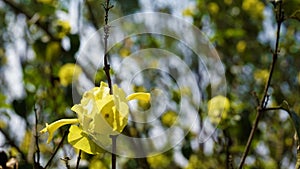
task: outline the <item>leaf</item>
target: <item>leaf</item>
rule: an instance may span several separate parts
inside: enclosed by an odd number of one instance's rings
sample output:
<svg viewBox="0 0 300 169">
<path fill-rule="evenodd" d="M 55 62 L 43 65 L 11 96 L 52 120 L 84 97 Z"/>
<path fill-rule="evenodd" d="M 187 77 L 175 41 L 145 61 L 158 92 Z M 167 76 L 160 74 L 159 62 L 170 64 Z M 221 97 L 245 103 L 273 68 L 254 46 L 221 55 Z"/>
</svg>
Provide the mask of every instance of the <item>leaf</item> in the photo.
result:
<svg viewBox="0 0 300 169">
<path fill-rule="evenodd" d="M 286 110 L 289 111 L 290 109 L 288 102 L 285 100 L 281 103 L 281 107 Z"/>
<path fill-rule="evenodd" d="M 77 126 L 73 125 L 72 125 L 69 130 L 68 138 L 68 142 L 75 148 L 79 149 L 89 154 L 98 154 L 103 153 L 106 151 L 104 150 L 93 142 L 88 136 L 89 135 L 85 134 L 81 128 Z"/>
<path fill-rule="evenodd" d="M 298 20 L 300 23 L 300 9 L 295 11 L 294 11 L 292 15 L 291 14 L 290 18 Z"/>
<path fill-rule="evenodd" d="M 296 113 L 292 111 L 288 111 L 289 114 L 292 120 L 294 126 L 297 133 L 298 138 L 300 138 L 300 118 Z"/>
</svg>

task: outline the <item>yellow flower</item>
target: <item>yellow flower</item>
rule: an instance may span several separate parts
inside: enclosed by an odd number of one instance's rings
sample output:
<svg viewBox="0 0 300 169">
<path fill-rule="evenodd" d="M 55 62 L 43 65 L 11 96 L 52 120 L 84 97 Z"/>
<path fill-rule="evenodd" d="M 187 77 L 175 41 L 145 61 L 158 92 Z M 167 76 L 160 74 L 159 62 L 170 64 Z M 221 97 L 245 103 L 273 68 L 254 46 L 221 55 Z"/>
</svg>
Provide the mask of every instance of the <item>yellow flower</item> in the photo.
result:
<svg viewBox="0 0 300 169">
<path fill-rule="evenodd" d="M 208 101 L 208 115 L 210 119 L 213 124 L 218 124 L 220 122 L 221 118 L 224 119 L 226 119 L 227 115 L 227 111 L 228 112 L 230 107 L 230 103 L 228 98 L 224 96 L 219 95 L 212 98 L 212 99 Z"/>
<path fill-rule="evenodd" d="M 65 125 L 70 124 L 74 124 L 78 123 L 78 119 L 63 119 L 56 121 L 52 123 L 49 126 L 47 122 L 46 124 L 46 127 L 40 131 L 42 134 L 48 132 L 49 134 L 47 142 L 48 143 L 52 140 L 54 132 L 59 128 Z"/>
<path fill-rule="evenodd" d="M 113 86 L 113 95 L 110 94 L 110 90 L 107 84 L 102 81 L 100 87 L 95 87 L 88 91 L 84 93 L 80 103 L 75 105 L 71 109 L 77 113 L 78 119 L 62 119 L 55 122 L 49 125 L 47 123 L 45 128 L 40 132 L 42 133 L 49 132 L 48 143 L 53 137 L 53 133 L 60 127 L 67 124 L 72 124 L 79 123 L 81 126 L 72 125 L 69 130 L 68 138 L 68 142 L 74 147 L 82 150 L 90 154 L 96 154 L 104 151 L 101 147 L 107 147 L 111 145 L 110 135 L 116 135 L 122 132 L 128 122 L 128 116 L 129 112 L 128 101 L 135 99 L 146 101 L 150 101 L 150 94 L 141 92 L 132 94 L 127 97 L 126 96 L 124 91 L 116 85 Z"/>
<path fill-rule="evenodd" d="M 84 93 L 81 103 L 73 106 L 72 110 L 77 113 L 80 124 L 84 132 L 88 133 L 89 136 L 98 144 L 102 146 L 106 146 L 110 145 L 111 141 L 108 135 L 116 135 L 122 132 L 128 121 L 129 108 L 127 101 L 135 99 L 149 101 L 150 99 L 150 94 L 141 92 L 132 94 L 126 98 L 125 92 L 120 88 L 116 85 L 113 86 L 113 95 L 109 94 L 110 89 L 106 83 L 102 82 L 101 83 L 100 87 L 96 87 Z"/>
<path fill-rule="evenodd" d="M 64 65 L 60 68 L 58 75 L 60 80 L 60 82 L 63 86 L 67 86 L 72 83 L 73 80 L 77 80 L 82 71 L 81 67 L 78 66 L 72 63 L 68 63 Z"/>
</svg>

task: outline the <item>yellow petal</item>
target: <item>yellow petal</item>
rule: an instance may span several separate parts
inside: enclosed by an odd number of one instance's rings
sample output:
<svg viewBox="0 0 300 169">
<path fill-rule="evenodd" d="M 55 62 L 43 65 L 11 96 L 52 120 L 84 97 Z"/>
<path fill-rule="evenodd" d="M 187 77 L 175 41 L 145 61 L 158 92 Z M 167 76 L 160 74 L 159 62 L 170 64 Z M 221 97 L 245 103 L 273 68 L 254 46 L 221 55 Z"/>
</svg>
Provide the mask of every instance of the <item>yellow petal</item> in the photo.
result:
<svg viewBox="0 0 300 169">
<path fill-rule="evenodd" d="M 98 99 L 101 99 L 106 96 L 109 95 L 110 90 L 107 83 L 101 82 L 100 86 L 97 91 L 97 93 L 95 90 L 94 95 L 95 95 L 99 97 Z"/>
<path fill-rule="evenodd" d="M 151 97 L 150 93 L 138 92 L 139 93 L 134 93 L 128 96 L 127 98 L 128 102 L 129 100 L 138 99 L 138 100 L 147 101 L 147 102 L 150 101 Z"/>
<path fill-rule="evenodd" d="M 122 101 L 126 101 L 126 95 L 124 91 L 122 91 L 124 90 L 120 88 L 116 85 L 113 85 L 113 92 L 114 96 Z"/>
<path fill-rule="evenodd" d="M 114 105 L 113 97 L 114 96 L 110 95 L 106 97 L 101 100 L 99 100 L 96 102 L 98 110 L 99 112 L 100 110 L 103 115 L 105 115 L 103 114 L 108 113 L 112 110 L 111 109 Z"/>
<path fill-rule="evenodd" d="M 79 149 L 89 154 L 95 154 L 104 153 L 105 151 L 90 139 L 83 131 L 80 127 L 73 125 L 72 125 L 69 130 L 68 138 L 68 142 L 75 148 Z"/>
<path fill-rule="evenodd" d="M 119 108 L 113 107 L 114 120 L 113 127 L 113 131 L 122 132 L 126 125 L 127 125 L 128 121 L 128 119 L 129 109 L 127 104 L 123 102 L 122 101 Z"/>
<path fill-rule="evenodd" d="M 46 127 L 40 131 L 42 134 L 48 132 L 49 134 L 47 142 L 48 143 L 52 140 L 54 132 L 59 128 L 63 126 L 68 124 L 72 124 L 79 123 L 78 119 L 63 119 L 56 121 L 52 123 L 49 126 L 47 122 L 46 124 Z"/>
<path fill-rule="evenodd" d="M 73 111 L 77 113 L 78 115 L 78 113 L 82 114 L 83 113 L 83 109 L 81 105 L 80 104 L 76 104 L 70 109 Z"/>
</svg>

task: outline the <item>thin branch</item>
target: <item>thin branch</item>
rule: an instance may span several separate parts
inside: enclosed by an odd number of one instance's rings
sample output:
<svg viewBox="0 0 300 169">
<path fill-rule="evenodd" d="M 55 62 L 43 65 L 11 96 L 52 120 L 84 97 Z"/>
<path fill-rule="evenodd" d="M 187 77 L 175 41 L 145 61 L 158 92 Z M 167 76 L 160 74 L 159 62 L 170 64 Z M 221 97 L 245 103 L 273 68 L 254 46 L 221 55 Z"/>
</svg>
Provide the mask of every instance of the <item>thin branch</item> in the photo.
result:
<svg viewBox="0 0 300 169">
<path fill-rule="evenodd" d="M 282 9 L 282 1 L 277 1 L 276 4 L 277 2 L 279 6 L 277 7 L 279 8 L 276 14 L 277 26 L 276 41 L 275 48 L 275 52 L 273 52 L 273 58 L 269 73 L 269 76 L 267 82 L 265 86 L 264 93 L 259 106 L 257 109 L 256 116 L 252 129 L 248 138 L 248 140 L 243 154 L 238 168 L 241 169 L 242 169 L 246 158 L 249 152 L 253 138 L 258 126 L 258 124 L 263 112 L 265 111 L 267 103 L 269 98 L 268 95 L 268 91 L 271 84 L 271 79 L 272 81 L 273 74 L 277 60 L 279 51 L 279 42 L 281 25 L 284 20 L 284 17 Z"/>
<path fill-rule="evenodd" d="M 112 154 L 111 158 L 112 162 L 112 169 L 116 169 L 116 143 L 118 135 L 110 135 L 110 137 L 112 140 Z"/>
<path fill-rule="evenodd" d="M 34 160 L 35 166 L 39 166 L 40 164 L 40 152 L 39 143 L 39 139 L 38 124 L 38 112 L 36 106 L 36 104 L 34 108 L 35 118 L 35 137 L 36 151 L 34 155 Z M 35 157 L 36 154 L 36 159 Z"/>
<path fill-rule="evenodd" d="M 15 13 L 20 14 L 18 13 L 23 14 L 24 14 L 29 21 L 30 19 L 35 15 L 25 10 L 24 7 L 22 7 L 18 4 L 13 1 L 9 0 L 2 0 L 11 7 L 15 12 Z M 48 29 L 48 26 L 44 23 L 40 21 L 42 20 L 38 20 L 35 22 L 35 26 L 36 25 L 44 31 L 51 39 L 56 40 L 57 40 Z"/>
<path fill-rule="evenodd" d="M 272 107 L 266 108 L 262 110 L 263 112 L 270 111 L 279 110 L 283 110 L 288 112 L 289 111 L 284 108 L 280 106 L 277 107 Z"/>
<path fill-rule="evenodd" d="M 225 147 L 226 155 L 226 169 L 234 169 L 233 164 L 233 158 L 230 152 L 230 148 L 232 145 L 232 141 L 231 137 L 230 137 L 228 132 L 225 130 L 223 130 L 224 135 L 225 139 L 225 143 L 226 149 Z"/>
<path fill-rule="evenodd" d="M 69 132 L 68 128 L 64 133 L 64 134 L 60 142 L 56 148 L 54 152 L 44 168 L 47 169 L 45 168 L 49 167 L 51 163 L 58 151 L 61 146 L 62 146 L 63 142 L 68 134 Z"/>
<path fill-rule="evenodd" d="M 105 72 L 107 78 L 109 89 L 110 87 L 110 94 L 114 93 L 113 92 L 112 88 L 112 84 L 110 74 L 110 66 L 108 62 L 108 59 L 109 55 L 107 50 L 107 46 L 108 42 L 109 32 L 110 26 L 108 24 L 108 15 L 111 8 L 113 8 L 113 5 L 110 5 L 110 0 L 106 0 L 106 3 L 103 7 L 105 11 L 105 19 L 104 34 L 105 32 L 104 39 L 104 68 L 103 68 Z"/>
<path fill-rule="evenodd" d="M 110 66 L 108 62 L 108 58 L 109 56 L 107 47 L 109 35 L 109 31 L 110 27 L 108 24 L 108 15 L 111 8 L 112 10 L 113 6 L 114 5 L 110 5 L 110 0 L 106 0 L 106 3 L 102 5 L 105 11 L 105 17 L 104 34 L 105 32 L 104 39 L 104 66 L 103 71 L 104 69 L 107 78 L 108 84 L 110 90 L 110 94 L 113 94 L 112 83 L 110 75 Z M 110 137 L 112 140 L 112 153 L 111 155 L 112 169 L 116 169 L 116 140 L 118 135 L 110 135 Z"/>
<path fill-rule="evenodd" d="M 67 169 L 71 169 L 70 164 L 69 166 L 69 162 L 70 158 L 69 157 L 65 157 L 60 159 L 63 160 L 65 163 Z"/>
<path fill-rule="evenodd" d="M 79 167 L 81 156 L 82 150 L 79 150 L 79 153 L 77 159 L 76 165 L 76 169 L 80 168 Z"/>
</svg>

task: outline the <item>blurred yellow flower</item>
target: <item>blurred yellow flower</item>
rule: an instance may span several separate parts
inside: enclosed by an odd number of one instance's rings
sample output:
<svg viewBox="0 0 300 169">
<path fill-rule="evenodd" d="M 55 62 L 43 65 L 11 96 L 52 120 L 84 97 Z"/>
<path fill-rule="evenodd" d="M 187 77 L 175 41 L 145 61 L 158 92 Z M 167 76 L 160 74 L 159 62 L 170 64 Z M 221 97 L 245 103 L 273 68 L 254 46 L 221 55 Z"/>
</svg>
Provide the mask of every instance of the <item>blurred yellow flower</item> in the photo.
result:
<svg viewBox="0 0 300 169">
<path fill-rule="evenodd" d="M 185 16 L 193 16 L 195 12 L 193 8 L 192 7 L 188 7 L 182 11 L 182 15 Z"/>
<path fill-rule="evenodd" d="M 160 154 L 158 155 L 147 157 L 147 161 L 149 164 L 151 168 L 156 169 L 164 169 L 168 168 L 168 165 L 169 167 L 171 161 L 169 160 L 171 159 L 167 158 L 169 157 L 163 154 Z"/>
<path fill-rule="evenodd" d="M 131 52 L 128 48 L 121 48 L 119 52 L 120 56 L 124 58 L 125 57 L 129 56 Z"/>
<path fill-rule="evenodd" d="M 58 20 L 55 24 L 56 31 L 57 35 L 56 33 L 57 38 L 63 39 L 61 38 L 63 38 L 68 34 L 69 34 L 71 30 L 71 26 L 69 22 L 68 21 Z"/>
<path fill-rule="evenodd" d="M 43 133 L 48 132 L 49 134 L 48 142 L 52 139 L 55 131 L 60 127 L 67 124 L 72 124 L 79 123 L 80 126 L 72 125 L 69 130 L 68 140 L 71 145 L 76 148 L 84 151 L 90 154 L 96 154 L 103 151 L 100 147 L 107 147 L 111 145 L 110 135 L 116 135 L 121 133 L 128 122 L 128 116 L 129 112 L 128 101 L 135 99 L 146 101 L 150 101 L 150 94 L 141 92 L 132 94 L 126 97 L 125 92 L 120 88 L 116 85 L 113 85 L 113 95 L 110 94 L 110 90 L 107 84 L 102 81 L 100 87 L 95 87 L 88 91 L 84 93 L 80 103 L 73 106 L 71 109 L 72 110 L 77 113 L 78 119 L 62 119 L 55 122 L 49 125 L 47 123 L 45 128 L 40 132 Z"/>
<path fill-rule="evenodd" d="M 224 0 L 224 3 L 228 5 L 231 5 L 233 0 Z"/>
<path fill-rule="evenodd" d="M 194 169 L 198 167 L 203 165 L 201 161 L 200 161 L 196 155 L 192 154 L 189 159 L 189 163 L 188 164 L 185 168 L 186 169 Z"/>
<path fill-rule="evenodd" d="M 58 42 L 51 42 L 47 45 L 46 50 L 46 60 L 49 61 L 57 59 L 60 55 L 61 49 L 60 43 Z"/>
<path fill-rule="evenodd" d="M 216 15 L 219 11 L 219 7 L 217 3 L 211 2 L 210 2 L 207 7 L 209 12 L 214 15 L 215 13 Z"/>
<path fill-rule="evenodd" d="M 217 124 L 222 120 L 220 119 L 225 119 L 227 118 L 227 114 L 229 110 L 230 106 L 230 102 L 228 98 L 224 96 L 219 95 L 212 98 L 212 99 L 208 101 L 208 115 L 210 119 L 213 124 Z"/>
<path fill-rule="evenodd" d="M 162 123 L 163 124 L 168 127 L 169 127 L 175 124 L 176 120 L 178 116 L 176 112 L 172 111 L 168 111 L 163 114 L 161 119 Z"/>
<path fill-rule="evenodd" d="M 269 71 L 266 69 L 258 69 L 256 70 L 255 70 L 254 74 L 254 78 L 256 82 L 260 83 L 264 83 L 267 79 L 269 75 Z"/>
<path fill-rule="evenodd" d="M 81 67 L 78 66 L 72 63 L 68 63 L 64 65 L 60 68 L 60 69 L 58 73 L 58 74 L 60 81 L 61 85 L 66 86 L 67 86 L 72 83 L 73 80 L 77 80 L 79 76 L 82 72 L 82 71 Z"/>
<path fill-rule="evenodd" d="M 247 43 L 243 40 L 242 40 L 238 42 L 236 46 L 237 51 L 240 53 L 244 52 L 247 46 Z"/>
<path fill-rule="evenodd" d="M 250 13 L 250 16 L 257 17 L 262 17 L 263 15 L 263 11 L 265 7 L 264 3 L 259 0 L 244 0 L 242 4 L 242 9 Z"/>
<path fill-rule="evenodd" d="M 108 166 L 107 168 L 105 164 L 102 160 L 98 160 L 100 159 L 93 157 L 95 158 L 91 158 L 93 159 L 91 160 L 89 165 L 89 169 L 108 169 Z"/>
</svg>

